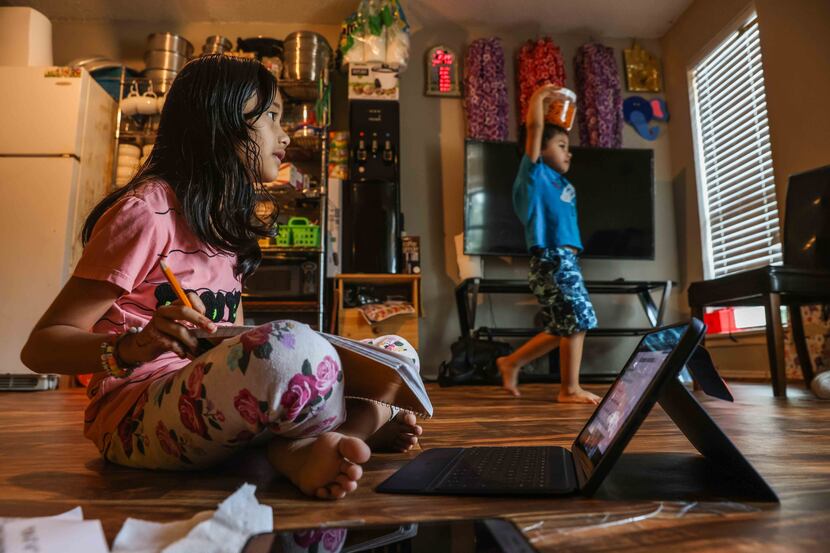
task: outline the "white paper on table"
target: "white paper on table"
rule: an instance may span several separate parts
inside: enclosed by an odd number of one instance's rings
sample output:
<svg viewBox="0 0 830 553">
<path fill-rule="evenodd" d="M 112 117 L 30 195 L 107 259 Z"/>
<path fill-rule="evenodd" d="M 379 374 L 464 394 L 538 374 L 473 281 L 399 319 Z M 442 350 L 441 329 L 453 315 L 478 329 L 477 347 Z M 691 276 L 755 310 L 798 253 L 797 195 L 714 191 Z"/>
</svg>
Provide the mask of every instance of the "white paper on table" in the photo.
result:
<svg viewBox="0 0 830 553">
<path fill-rule="evenodd" d="M 2 537 L 0 543 L 0 549 L 5 553 L 108 553 L 109 551 L 101 524 L 99 520 L 69 520 L 56 517 L 46 517 L 33 519 L 20 519 L 4 523 L 2 527 Z"/>
<path fill-rule="evenodd" d="M 170 523 L 158 523 L 128 518 L 116 537 L 112 553 L 238 553 L 250 537 L 255 534 L 273 531 L 273 511 L 271 507 L 259 504 L 254 494 L 256 486 L 245 484 L 220 504 L 216 511 L 204 511 L 187 520 Z"/>
</svg>

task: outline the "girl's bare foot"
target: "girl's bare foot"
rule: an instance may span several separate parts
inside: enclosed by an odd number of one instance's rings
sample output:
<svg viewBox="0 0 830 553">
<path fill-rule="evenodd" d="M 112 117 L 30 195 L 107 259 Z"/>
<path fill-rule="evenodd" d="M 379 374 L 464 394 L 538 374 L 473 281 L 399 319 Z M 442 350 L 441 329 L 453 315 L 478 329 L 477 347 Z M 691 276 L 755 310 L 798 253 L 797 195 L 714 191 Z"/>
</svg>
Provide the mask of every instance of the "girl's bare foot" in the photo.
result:
<svg viewBox="0 0 830 553">
<path fill-rule="evenodd" d="M 386 423 L 371 436 L 367 441 L 367 443 L 373 451 L 394 452 L 406 452 L 413 448 L 418 442 L 418 436 L 422 435 L 423 429 L 417 424 L 417 420 L 414 414 L 408 412 L 400 411 L 394 418 Z"/>
<path fill-rule="evenodd" d="M 509 360 L 507 356 L 497 358 L 496 361 L 497 367 L 502 378 L 504 388 L 514 396 L 519 397 L 520 393 L 518 389 L 518 379 L 520 368 L 509 363 Z"/>
<path fill-rule="evenodd" d="M 563 403 L 595 404 L 599 403 L 601 399 L 600 397 L 580 387 L 576 387 L 575 389 L 567 389 L 561 386 L 557 401 Z"/>
<path fill-rule="evenodd" d="M 276 437 L 268 446 L 268 459 L 275 468 L 289 479 L 306 495 L 323 499 L 340 499 L 357 488 L 357 483 L 364 473 L 360 465 L 369 460 L 371 453 L 366 443 L 358 438 L 343 435 L 337 432 L 326 432 L 317 437 L 292 440 Z"/>
</svg>

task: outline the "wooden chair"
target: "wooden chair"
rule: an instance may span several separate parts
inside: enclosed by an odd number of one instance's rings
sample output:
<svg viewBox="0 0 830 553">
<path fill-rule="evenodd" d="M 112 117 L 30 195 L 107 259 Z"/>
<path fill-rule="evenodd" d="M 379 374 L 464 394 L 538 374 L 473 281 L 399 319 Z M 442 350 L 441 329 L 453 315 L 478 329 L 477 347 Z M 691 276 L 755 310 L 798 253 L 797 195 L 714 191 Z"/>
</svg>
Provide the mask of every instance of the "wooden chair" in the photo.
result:
<svg viewBox="0 0 830 553">
<path fill-rule="evenodd" d="M 765 307 L 767 344 L 773 391 L 776 397 L 786 397 L 786 379 L 784 349 L 784 335 L 781 323 L 780 306 L 788 306 L 794 341 L 805 382 L 808 386 L 814 374 L 804 335 L 800 306 L 830 302 L 830 165 L 822 168 L 791 176 L 789 180 L 784 222 L 783 265 L 763 267 L 691 284 L 688 291 L 688 299 L 693 316 L 702 319 L 705 306 L 736 306 L 759 305 Z"/>
</svg>

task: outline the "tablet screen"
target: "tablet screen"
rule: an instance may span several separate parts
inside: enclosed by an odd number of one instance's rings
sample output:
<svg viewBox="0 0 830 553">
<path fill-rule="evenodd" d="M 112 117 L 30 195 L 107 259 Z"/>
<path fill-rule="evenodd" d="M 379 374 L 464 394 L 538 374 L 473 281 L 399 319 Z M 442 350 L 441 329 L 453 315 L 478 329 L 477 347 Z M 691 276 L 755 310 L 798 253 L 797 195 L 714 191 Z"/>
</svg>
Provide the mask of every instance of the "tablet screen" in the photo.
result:
<svg viewBox="0 0 830 553">
<path fill-rule="evenodd" d="M 577 442 L 595 466 L 630 420 L 633 413 L 647 392 L 651 387 L 670 353 L 678 344 L 687 325 L 668 328 L 646 335 L 578 437 Z"/>
</svg>

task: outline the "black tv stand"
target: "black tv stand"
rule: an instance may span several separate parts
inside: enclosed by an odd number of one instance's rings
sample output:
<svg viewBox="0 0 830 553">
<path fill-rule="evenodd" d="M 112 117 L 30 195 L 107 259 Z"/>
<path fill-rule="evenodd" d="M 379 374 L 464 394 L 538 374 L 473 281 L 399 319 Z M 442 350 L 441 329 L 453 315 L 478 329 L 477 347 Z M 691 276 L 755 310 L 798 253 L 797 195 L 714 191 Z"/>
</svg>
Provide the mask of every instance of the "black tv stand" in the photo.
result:
<svg viewBox="0 0 830 553">
<path fill-rule="evenodd" d="M 542 332 L 543 328 L 530 328 L 475 327 L 478 294 L 531 294 L 527 280 L 469 278 L 460 283 L 455 290 L 461 336 L 504 338 L 530 337 Z M 641 328 L 597 328 L 587 331 L 588 336 L 614 337 L 619 336 L 640 336 L 662 325 L 667 301 L 673 285 L 672 280 L 658 281 L 628 281 L 619 279 L 611 281 L 585 281 L 589 294 L 632 294 L 638 297 L 650 326 Z M 582 375 L 581 380 L 585 382 L 606 382 L 616 378 L 616 374 L 596 374 Z M 559 375 L 557 372 L 531 380 L 543 381 L 558 381 Z M 653 291 L 660 291 L 660 302 L 656 304 L 652 295 Z"/>
</svg>

